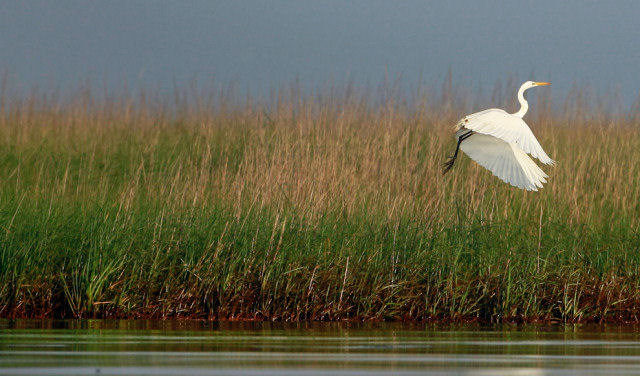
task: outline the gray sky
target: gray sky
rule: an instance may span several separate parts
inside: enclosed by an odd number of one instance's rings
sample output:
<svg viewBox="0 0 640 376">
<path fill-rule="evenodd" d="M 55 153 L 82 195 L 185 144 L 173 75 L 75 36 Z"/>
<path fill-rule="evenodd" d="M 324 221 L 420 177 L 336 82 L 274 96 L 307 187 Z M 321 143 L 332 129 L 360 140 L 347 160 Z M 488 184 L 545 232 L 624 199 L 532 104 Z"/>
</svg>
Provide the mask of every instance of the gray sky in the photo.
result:
<svg viewBox="0 0 640 376">
<path fill-rule="evenodd" d="M 140 86 L 169 89 L 176 83 L 183 86 L 194 79 L 201 83 L 214 79 L 221 83 L 236 82 L 240 87 L 258 90 L 292 82 L 297 76 L 307 88 L 333 82 L 380 83 L 387 68 L 393 77 L 401 73 L 404 82 L 410 84 L 422 77 L 422 83 L 440 85 L 450 67 L 457 85 L 490 87 L 498 80 L 511 76 L 523 81 L 529 79 L 552 81 L 554 93 L 563 94 L 575 83 L 588 84 L 600 91 L 620 89 L 624 103 L 631 103 L 638 95 L 640 76 L 640 1 L 541 0 L 533 1 L 386 1 L 366 0 L 338 1 L 133 1 L 43 1 L 7 1 L 0 4 L 0 68 L 8 74 L 12 85 L 23 88 L 31 86 L 73 88 L 86 79 L 115 88 L 127 83 L 130 88 Z"/>
</svg>

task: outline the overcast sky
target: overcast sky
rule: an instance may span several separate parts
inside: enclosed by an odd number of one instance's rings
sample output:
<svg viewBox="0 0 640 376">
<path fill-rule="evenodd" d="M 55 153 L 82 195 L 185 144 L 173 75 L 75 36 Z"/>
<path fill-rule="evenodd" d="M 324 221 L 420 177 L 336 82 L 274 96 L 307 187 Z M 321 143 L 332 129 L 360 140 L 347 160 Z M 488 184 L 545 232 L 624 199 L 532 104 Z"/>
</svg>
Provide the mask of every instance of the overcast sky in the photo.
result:
<svg viewBox="0 0 640 376">
<path fill-rule="evenodd" d="M 87 78 L 116 88 L 125 82 L 131 87 L 171 88 L 173 84 L 186 85 L 189 81 L 208 82 L 213 78 L 222 83 L 236 82 L 242 87 L 261 89 L 290 82 L 297 77 L 309 88 L 332 80 L 380 83 L 387 68 L 392 75 L 402 74 L 404 83 L 416 82 L 421 76 L 424 83 L 439 85 L 451 67 L 455 83 L 463 86 L 492 85 L 498 80 L 513 76 L 522 81 L 529 79 L 552 81 L 554 93 L 563 94 L 574 83 L 591 85 L 601 92 L 619 89 L 626 103 L 631 103 L 638 94 L 640 75 L 640 1 L 539 0 L 535 1 L 431 1 L 421 0 L 384 1 L 364 0 L 338 1 L 92 1 L 5 1 L 0 6 L 0 69 L 7 73 L 12 85 L 25 88 L 33 86 L 72 88 Z"/>
</svg>

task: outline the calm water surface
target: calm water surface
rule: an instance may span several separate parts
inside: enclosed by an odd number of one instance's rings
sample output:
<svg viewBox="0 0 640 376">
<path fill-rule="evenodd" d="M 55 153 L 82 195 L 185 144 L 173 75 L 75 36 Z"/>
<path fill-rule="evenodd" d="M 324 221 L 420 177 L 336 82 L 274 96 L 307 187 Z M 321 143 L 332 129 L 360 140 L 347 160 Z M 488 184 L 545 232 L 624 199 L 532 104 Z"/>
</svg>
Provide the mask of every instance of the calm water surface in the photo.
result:
<svg viewBox="0 0 640 376">
<path fill-rule="evenodd" d="M 637 327 L 573 326 L 504 326 L 500 327 L 407 325 L 399 324 L 318 324 L 285 325 L 262 323 L 224 323 L 133 321 L 54 321 L 0 320 L 0 375 L 383 375 L 640 375 L 640 332 Z"/>
</svg>

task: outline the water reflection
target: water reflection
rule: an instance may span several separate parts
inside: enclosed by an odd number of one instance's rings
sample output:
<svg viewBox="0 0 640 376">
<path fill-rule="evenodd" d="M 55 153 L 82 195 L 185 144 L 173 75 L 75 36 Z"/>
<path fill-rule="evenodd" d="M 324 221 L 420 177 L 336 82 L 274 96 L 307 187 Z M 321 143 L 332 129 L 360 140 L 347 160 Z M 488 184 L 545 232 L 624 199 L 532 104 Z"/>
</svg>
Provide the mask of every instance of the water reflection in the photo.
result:
<svg viewBox="0 0 640 376">
<path fill-rule="evenodd" d="M 517 326 L 485 327 L 390 324 L 320 323 L 285 324 L 263 323 L 224 323 L 185 321 L 117 321 L 89 320 L 57 321 L 29 320 L 0 320 L 0 375 L 61 375 L 84 374 L 117 375 L 216 375 L 253 374 L 257 375 L 324 374 L 328 375 L 415 374 L 447 375 L 476 374 L 496 375 L 509 374 L 543 375 L 640 374 L 640 332 L 636 326 Z"/>
</svg>

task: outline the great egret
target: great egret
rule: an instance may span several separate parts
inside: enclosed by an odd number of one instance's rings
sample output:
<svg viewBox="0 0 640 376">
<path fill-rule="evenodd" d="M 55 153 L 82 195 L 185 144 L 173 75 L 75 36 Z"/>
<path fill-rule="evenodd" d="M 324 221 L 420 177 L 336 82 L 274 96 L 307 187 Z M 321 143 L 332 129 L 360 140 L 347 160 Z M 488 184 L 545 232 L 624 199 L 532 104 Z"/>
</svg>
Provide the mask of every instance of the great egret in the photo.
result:
<svg viewBox="0 0 640 376">
<path fill-rule="evenodd" d="M 539 82 L 527 81 L 520 87 L 517 96 L 521 106 L 520 110 L 514 114 L 510 114 L 501 109 L 490 109 L 465 116 L 455 126 L 457 142 L 455 153 L 445 162 L 443 174 L 451 169 L 457 157 L 459 149 L 479 164 L 489 170 L 496 176 L 505 182 L 522 189 L 535 191 L 543 185 L 548 177 L 527 154 L 539 159 L 544 164 L 551 165 L 555 162 L 546 154 L 528 126 L 522 119 L 528 109 L 528 103 L 524 97 L 524 92 L 531 87 L 550 85 L 548 82 Z"/>
</svg>

